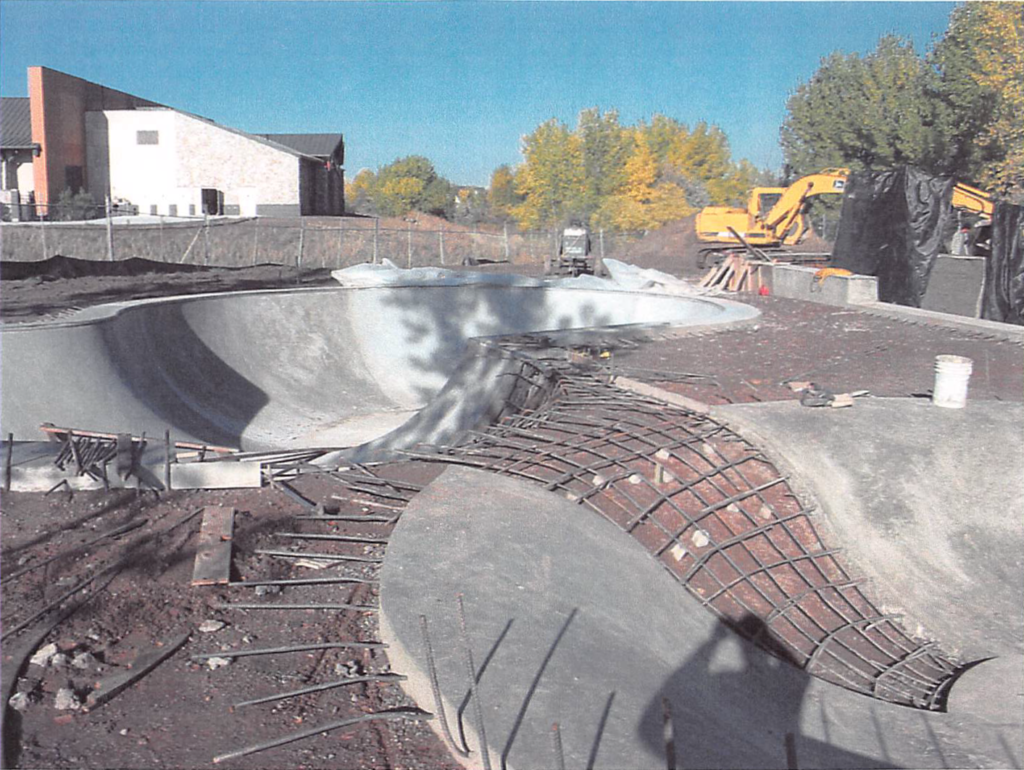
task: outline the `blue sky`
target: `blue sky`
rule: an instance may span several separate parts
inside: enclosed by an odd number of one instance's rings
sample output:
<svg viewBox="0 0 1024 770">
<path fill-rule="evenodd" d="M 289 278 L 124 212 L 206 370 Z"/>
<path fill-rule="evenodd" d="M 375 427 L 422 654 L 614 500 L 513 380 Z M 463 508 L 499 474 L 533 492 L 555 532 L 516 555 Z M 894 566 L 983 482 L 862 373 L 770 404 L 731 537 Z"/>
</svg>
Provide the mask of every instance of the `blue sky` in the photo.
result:
<svg viewBox="0 0 1024 770">
<path fill-rule="evenodd" d="M 453 182 L 484 185 L 496 165 L 520 162 L 519 139 L 552 116 L 573 125 L 578 112 L 586 107 L 617 108 L 624 124 L 662 113 L 692 125 L 701 119 L 720 125 L 729 137 L 735 159 L 746 157 L 758 165 L 777 169 L 783 162 L 777 139 L 788 95 L 811 76 L 824 56 L 835 50 L 866 53 L 888 32 L 909 38 L 922 53 L 944 32 L 953 3 L 911 2 L 743 2 L 650 3 L 544 2 L 371 3 L 351 2 L 185 2 L 0 0 L 0 92 L 7 97 L 27 95 L 26 67 L 44 65 L 253 132 L 340 132 L 345 135 L 349 178 L 363 167 L 375 168 L 407 154 L 424 154 Z"/>
</svg>

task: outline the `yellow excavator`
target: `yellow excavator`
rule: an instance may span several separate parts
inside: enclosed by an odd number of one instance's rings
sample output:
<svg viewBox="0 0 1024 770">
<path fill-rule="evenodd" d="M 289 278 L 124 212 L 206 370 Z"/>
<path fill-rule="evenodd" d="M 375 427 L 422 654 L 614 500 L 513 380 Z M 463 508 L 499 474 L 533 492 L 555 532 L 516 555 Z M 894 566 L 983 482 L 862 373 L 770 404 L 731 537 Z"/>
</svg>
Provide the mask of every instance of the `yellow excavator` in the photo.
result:
<svg viewBox="0 0 1024 770">
<path fill-rule="evenodd" d="M 705 207 L 696 217 L 697 239 L 706 246 L 701 250 L 700 265 L 704 266 L 711 255 L 729 250 L 744 241 L 751 246 L 770 250 L 798 244 L 808 232 L 809 226 L 805 213 L 809 198 L 825 194 L 843 194 L 850 171 L 845 168 L 831 168 L 801 178 L 787 187 L 758 187 L 751 189 L 746 209 L 716 206 Z M 991 218 L 993 210 L 992 198 L 982 190 L 958 183 L 954 186 L 952 206 L 963 211 Z"/>
</svg>

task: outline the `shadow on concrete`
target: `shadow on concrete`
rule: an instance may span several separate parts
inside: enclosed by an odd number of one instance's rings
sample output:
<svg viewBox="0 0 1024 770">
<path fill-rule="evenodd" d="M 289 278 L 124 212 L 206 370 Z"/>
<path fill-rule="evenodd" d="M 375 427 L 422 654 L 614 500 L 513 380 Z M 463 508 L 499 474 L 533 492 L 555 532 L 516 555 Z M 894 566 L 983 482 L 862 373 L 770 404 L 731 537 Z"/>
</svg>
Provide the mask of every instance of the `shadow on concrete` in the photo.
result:
<svg viewBox="0 0 1024 770">
<path fill-rule="evenodd" d="M 484 674 L 513 625 L 514 619 L 509 619 L 485 657 L 476 673 L 475 682 L 478 686 Z M 460 739 L 462 747 L 468 750 L 468 744 L 465 733 L 464 714 L 470 703 L 472 692 L 468 687 L 466 692 L 457 709 L 457 721 Z"/>
<path fill-rule="evenodd" d="M 184 431 L 209 443 L 239 446 L 245 429 L 271 399 L 265 392 L 237 372 L 210 349 L 192 328 L 184 311 L 185 303 L 169 302 L 146 306 L 141 312 L 128 312 L 101 326 L 104 342 L 122 382 L 136 399 L 178 432 Z"/>
<path fill-rule="evenodd" d="M 650 700 L 638 724 L 638 731 L 649 749 L 678 768 L 739 767 L 799 768 L 804 767 L 846 767 L 869 768 L 894 767 L 883 747 L 883 761 L 834 747 L 801 734 L 800 719 L 810 678 L 758 617 L 746 614 L 736 626 L 741 635 L 755 641 L 761 648 L 738 638 L 722 623 L 717 624 L 712 633 Z M 737 645 L 741 651 L 738 656 L 731 652 Z"/>
<path fill-rule="evenodd" d="M 606 702 L 599 720 L 594 740 L 589 753 L 586 765 L 586 770 L 593 770 L 596 763 L 602 739 L 607 726 L 613 703 L 616 695 L 615 691 L 611 691 Z"/>
<path fill-rule="evenodd" d="M 382 303 L 391 307 L 406 329 L 406 343 L 418 354 L 410 354 L 407 362 L 412 369 L 428 374 L 448 376 L 462 357 L 471 338 L 603 326 L 611 322 L 612 314 L 600 312 L 595 302 L 586 302 L 570 310 L 561 310 L 552 296 L 573 296 L 571 291 L 561 290 L 555 294 L 543 288 L 469 285 L 458 287 L 421 287 L 420 291 L 408 290 L 395 292 Z M 418 395 L 424 403 L 434 397 L 437 389 L 417 387 Z M 432 336 L 435 344 L 429 348 L 422 347 Z"/>
</svg>

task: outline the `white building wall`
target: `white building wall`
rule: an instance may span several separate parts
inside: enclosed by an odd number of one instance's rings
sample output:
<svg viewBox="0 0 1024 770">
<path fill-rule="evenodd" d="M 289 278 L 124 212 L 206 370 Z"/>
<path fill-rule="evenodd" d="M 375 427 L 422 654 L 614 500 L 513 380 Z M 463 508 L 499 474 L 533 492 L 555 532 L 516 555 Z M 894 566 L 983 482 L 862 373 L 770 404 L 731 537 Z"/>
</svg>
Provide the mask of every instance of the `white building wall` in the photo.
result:
<svg viewBox="0 0 1024 770">
<path fill-rule="evenodd" d="M 255 205 L 293 207 L 297 215 L 300 203 L 299 180 L 299 157 L 283 150 L 279 150 L 243 135 L 228 131 L 219 126 L 179 113 L 175 113 L 177 124 L 177 171 L 179 186 L 199 191 L 203 188 L 214 188 L 223 192 L 225 206 L 239 206 L 241 215 L 255 215 Z"/>
<path fill-rule="evenodd" d="M 34 191 L 34 173 L 30 150 L 26 155 L 30 156 L 18 165 L 16 176 L 17 188 L 24 198 L 29 193 Z"/>
<path fill-rule="evenodd" d="M 173 111 L 166 109 L 143 109 L 137 110 L 100 111 L 86 113 L 86 178 L 89 191 L 97 202 L 103 201 L 108 193 L 115 200 L 122 199 L 139 207 L 139 213 L 148 214 L 155 205 L 159 214 L 168 214 L 170 204 L 181 202 L 178 195 L 175 164 L 176 124 Z M 140 143 L 140 132 L 147 132 L 151 142 L 155 131 L 155 143 Z"/>
<path fill-rule="evenodd" d="M 137 205 L 141 214 L 157 213 L 163 215 L 202 216 L 202 188 L 220 190 L 226 211 L 247 216 L 256 215 L 257 205 L 292 208 L 297 215 L 299 206 L 299 157 L 211 123 L 167 108 L 86 112 L 87 180 L 89 190 L 99 202 L 108 194 Z M 155 145 L 151 133 L 140 143 L 139 132 L 157 132 Z"/>
</svg>

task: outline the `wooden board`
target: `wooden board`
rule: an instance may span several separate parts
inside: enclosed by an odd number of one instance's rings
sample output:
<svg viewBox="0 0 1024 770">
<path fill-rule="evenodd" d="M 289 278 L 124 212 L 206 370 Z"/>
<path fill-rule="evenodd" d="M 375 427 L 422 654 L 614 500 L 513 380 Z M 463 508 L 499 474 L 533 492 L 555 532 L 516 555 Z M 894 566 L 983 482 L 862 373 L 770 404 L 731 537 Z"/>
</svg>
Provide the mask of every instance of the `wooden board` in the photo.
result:
<svg viewBox="0 0 1024 770">
<path fill-rule="evenodd" d="M 234 509 L 229 507 L 209 506 L 204 511 L 191 586 L 210 585 L 224 585 L 229 583 L 230 575 Z"/>
</svg>

